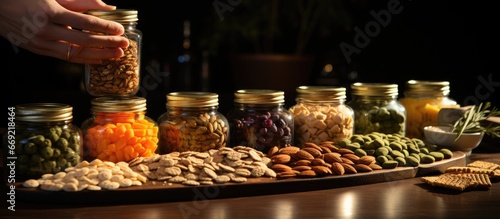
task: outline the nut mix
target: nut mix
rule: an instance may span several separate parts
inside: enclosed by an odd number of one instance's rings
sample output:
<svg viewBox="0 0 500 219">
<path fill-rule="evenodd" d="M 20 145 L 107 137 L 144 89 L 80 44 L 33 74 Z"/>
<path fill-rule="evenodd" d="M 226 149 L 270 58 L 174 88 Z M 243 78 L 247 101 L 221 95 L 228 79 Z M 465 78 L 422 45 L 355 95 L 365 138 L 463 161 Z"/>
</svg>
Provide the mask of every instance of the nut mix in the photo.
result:
<svg viewBox="0 0 500 219">
<path fill-rule="evenodd" d="M 211 115 L 207 113 L 201 113 L 197 116 L 186 116 L 180 115 L 174 118 L 172 116 L 169 121 L 165 121 L 159 124 L 160 130 L 159 153 L 164 154 L 176 151 L 182 152 L 191 151 L 205 152 L 211 149 L 218 149 L 226 146 L 228 135 L 228 128 L 226 122 L 219 118 L 215 115 Z"/>
<path fill-rule="evenodd" d="M 133 95 L 138 91 L 139 85 L 139 69 L 140 71 L 138 52 L 138 45 L 137 41 L 129 39 L 129 47 L 123 49 L 124 51 L 124 56 L 120 58 L 114 58 L 106 60 L 102 60 L 102 64 L 98 64 L 88 65 L 88 74 L 87 91 L 94 96 L 112 95 L 121 96 L 126 96 Z"/>
</svg>

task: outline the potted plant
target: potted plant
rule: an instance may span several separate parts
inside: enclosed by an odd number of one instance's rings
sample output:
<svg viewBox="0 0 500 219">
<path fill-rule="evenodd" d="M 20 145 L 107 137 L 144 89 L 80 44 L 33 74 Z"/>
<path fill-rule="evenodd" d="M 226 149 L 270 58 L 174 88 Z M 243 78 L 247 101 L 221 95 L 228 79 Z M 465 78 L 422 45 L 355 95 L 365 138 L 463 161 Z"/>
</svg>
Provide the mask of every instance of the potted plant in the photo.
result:
<svg viewBox="0 0 500 219">
<path fill-rule="evenodd" d="M 282 1 L 278 0 L 258 1 L 232 1 L 234 5 L 230 5 L 231 1 L 225 2 L 218 0 L 213 3 L 215 9 L 205 27 L 205 32 L 209 37 L 200 43 L 213 55 L 218 56 L 225 53 L 236 89 L 254 88 L 259 89 L 276 89 L 285 91 L 288 96 L 293 96 L 297 86 L 309 84 L 315 55 L 312 51 L 321 45 L 310 43 L 314 41 L 323 40 L 331 36 L 337 28 L 349 28 L 351 21 L 342 1 L 320 0 L 292 0 Z"/>
</svg>

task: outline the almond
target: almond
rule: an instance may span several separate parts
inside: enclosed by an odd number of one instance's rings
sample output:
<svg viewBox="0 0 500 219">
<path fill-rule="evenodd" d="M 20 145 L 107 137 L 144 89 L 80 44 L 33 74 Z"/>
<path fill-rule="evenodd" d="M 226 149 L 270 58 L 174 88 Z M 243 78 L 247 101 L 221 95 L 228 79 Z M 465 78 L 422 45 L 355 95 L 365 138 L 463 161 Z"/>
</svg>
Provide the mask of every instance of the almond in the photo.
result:
<svg viewBox="0 0 500 219">
<path fill-rule="evenodd" d="M 338 155 L 338 154 L 334 152 L 329 152 L 331 153 L 327 153 L 323 154 L 323 158 L 326 162 L 330 163 L 337 162 L 343 162 L 341 158 L 342 157 Z"/>
<path fill-rule="evenodd" d="M 344 167 L 340 164 L 342 163 L 337 162 L 333 162 L 332 165 L 331 170 L 337 175 L 344 175 L 345 171 Z"/>
<path fill-rule="evenodd" d="M 366 155 L 361 157 L 357 160 L 356 164 L 357 163 L 368 165 L 372 164 L 370 163 L 374 163 L 376 162 L 376 158 L 372 156 L 368 155 Z"/>
<path fill-rule="evenodd" d="M 339 149 L 337 146 L 333 145 L 333 143 L 323 143 L 319 145 L 325 147 L 326 147 L 330 149 L 330 151 L 335 152 Z"/>
<path fill-rule="evenodd" d="M 352 165 L 345 163 L 339 163 L 344 167 L 345 173 L 357 173 L 357 171 Z"/>
<path fill-rule="evenodd" d="M 275 172 L 279 172 L 290 171 L 293 169 L 289 166 L 284 164 L 274 164 L 271 166 L 271 170 L 272 168 Z"/>
<path fill-rule="evenodd" d="M 300 148 L 295 146 L 285 146 L 287 147 L 283 147 L 279 149 L 278 153 L 283 154 L 287 154 L 289 155 L 294 154 L 300 150 Z"/>
<path fill-rule="evenodd" d="M 311 165 L 323 165 L 325 164 L 325 160 L 324 160 L 320 158 L 316 158 L 311 161 Z"/>
<path fill-rule="evenodd" d="M 311 161 L 309 160 L 298 160 L 292 163 L 292 165 L 296 166 L 300 166 L 304 165 L 307 166 L 311 165 Z"/>
<path fill-rule="evenodd" d="M 323 150 L 319 150 L 315 148 L 311 147 L 306 147 L 301 150 L 304 150 L 310 153 L 313 157 L 317 158 L 317 157 L 321 156 L 322 152 L 321 151 Z"/>
<path fill-rule="evenodd" d="M 358 156 L 354 154 L 342 154 L 342 157 L 344 157 L 350 160 L 355 163 L 357 163 L 358 159 L 359 161 L 359 156 Z"/>
<path fill-rule="evenodd" d="M 290 162 L 291 160 L 291 156 L 287 154 L 277 154 L 275 155 L 270 158 L 272 163 L 279 164 L 285 164 Z"/>
<path fill-rule="evenodd" d="M 325 166 L 312 166 L 312 170 L 318 175 L 321 176 L 325 175 L 332 174 L 332 170 L 329 168 Z"/>
<path fill-rule="evenodd" d="M 267 157 L 272 157 L 274 155 L 278 153 L 279 149 L 279 148 L 278 146 L 275 146 L 271 147 L 268 151 L 267 155 L 269 156 Z"/>
<path fill-rule="evenodd" d="M 372 170 L 382 170 L 383 168 L 383 167 L 375 163 L 372 163 L 368 165 Z"/>
<path fill-rule="evenodd" d="M 309 170 L 305 170 L 298 173 L 297 176 L 304 177 L 313 177 L 317 176 L 316 172 L 314 170 L 310 169 Z"/>
<path fill-rule="evenodd" d="M 345 157 L 341 157 L 341 158 L 343 162 L 344 163 L 352 165 L 354 165 L 354 162 L 351 160 Z"/>
<path fill-rule="evenodd" d="M 353 167 L 359 172 L 369 172 L 373 170 L 367 165 L 363 164 L 354 164 Z"/>
<path fill-rule="evenodd" d="M 296 154 L 295 152 L 295 156 L 300 159 L 311 160 L 313 160 L 315 157 L 308 152 L 304 150 L 299 150 Z"/>
<path fill-rule="evenodd" d="M 287 178 L 294 177 L 298 174 L 296 172 L 289 170 L 291 171 L 286 171 L 277 173 L 277 178 Z"/>
<path fill-rule="evenodd" d="M 302 172 L 300 171 L 310 170 L 312 169 L 311 166 L 306 166 L 302 165 L 300 166 L 295 166 L 291 169 L 298 171 Z"/>
<path fill-rule="evenodd" d="M 329 150 L 331 149 L 325 146 L 320 146 L 321 150 L 322 148 L 322 153 L 328 153 L 333 151 Z"/>
<path fill-rule="evenodd" d="M 337 152 L 343 155 L 346 154 L 353 154 L 355 153 L 351 150 L 346 148 L 340 148 L 335 152 Z"/>
<path fill-rule="evenodd" d="M 304 148 L 313 148 L 320 151 L 321 153 L 322 151 L 321 147 L 320 147 L 316 144 L 312 142 L 308 142 L 304 144 Z"/>
</svg>

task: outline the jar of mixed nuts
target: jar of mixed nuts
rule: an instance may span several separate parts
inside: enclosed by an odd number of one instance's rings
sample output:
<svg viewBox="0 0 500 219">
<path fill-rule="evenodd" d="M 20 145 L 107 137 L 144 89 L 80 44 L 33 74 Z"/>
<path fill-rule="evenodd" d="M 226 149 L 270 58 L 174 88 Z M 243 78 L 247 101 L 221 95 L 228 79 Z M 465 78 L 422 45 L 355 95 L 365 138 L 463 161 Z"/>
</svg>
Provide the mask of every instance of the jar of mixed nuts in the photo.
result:
<svg viewBox="0 0 500 219">
<path fill-rule="evenodd" d="M 406 135 L 409 137 L 424 139 L 423 130 L 425 126 L 432 125 L 438 125 L 438 114 L 441 108 L 456 108 L 460 107 L 455 101 L 449 97 L 450 89 L 450 85 L 448 81 L 429 81 L 409 80 L 406 84 L 404 95 L 404 97 L 398 100 L 405 106 L 407 113 L 407 130 Z"/>
<path fill-rule="evenodd" d="M 124 26 L 125 31 L 124 35 L 129 41 L 129 46 L 123 49 L 125 54 L 120 58 L 114 58 L 106 60 L 102 60 L 102 64 L 85 64 L 85 86 L 88 93 L 93 96 L 131 96 L 136 94 L 139 89 L 141 50 L 142 32 L 136 28 L 138 17 L 138 10 L 117 9 L 115 10 L 95 10 L 87 11 L 86 13 L 97 17 L 118 22 Z"/>
<path fill-rule="evenodd" d="M 226 146 L 229 139 L 229 132 L 228 123 L 226 117 L 218 111 L 219 104 L 218 101 L 218 94 L 209 92 L 174 92 L 167 94 L 166 111 L 158 119 L 160 130 L 159 136 L 160 140 L 159 147 L 159 154 L 165 154 L 176 151 L 181 152 L 192 151 L 203 152 L 212 149 L 218 149 Z"/>
<path fill-rule="evenodd" d="M 289 109 L 293 116 L 294 120 L 295 145 L 302 147 L 305 143 L 310 142 L 318 144 L 325 141 L 331 141 L 336 142 L 343 138 L 350 138 L 353 134 L 354 122 L 353 118 L 354 114 L 352 109 L 345 104 L 346 96 L 346 88 L 342 87 L 326 86 L 301 86 L 296 89 L 298 94 L 296 100 L 297 104 L 293 106 Z"/>
<path fill-rule="evenodd" d="M 399 134 L 405 137 L 406 123 L 406 111 L 403 105 L 397 101 L 398 93 L 398 84 L 374 83 L 355 83 L 351 85 L 351 91 L 352 99 L 347 103 L 354 110 L 355 116 L 354 134 L 369 134 L 373 132 L 378 132 L 386 134 Z"/>
<path fill-rule="evenodd" d="M 83 122 L 81 127 L 84 138 L 84 159 L 90 162 L 95 159 L 99 159 L 105 161 L 118 162 L 123 161 L 127 162 L 137 157 L 149 157 L 155 154 L 158 146 L 158 126 L 154 120 L 146 116 L 146 100 L 141 97 L 99 97 L 91 100 L 91 117 L 87 119 Z"/>
<path fill-rule="evenodd" d="M 240 146 L 246 146 L 254 148 L 265 153 L 272 147 L 276 146 L 280 147 L 293 144 L 293 118 L 290 112 L 284 108 L 285 97 L 283 91 L 273 90 L 239 90 L 234 93 L 235 97 L 234 102 L 234 108 L 228 113 L 227 118 L 229 122 L 230 132 L 230 147 Z"/>
<path fill-rule="evenodd" d="M 16 125 L 15 134 L 15 154 L 8 156 L 18 157 L 15 163 L 16 169 L 16 178 L 22 179 L 35 178 L 39 178 L 44 174 L 64 171 L 65 168 L 74 166 L 82 161 L 82 133 L 78 126 L 72 124 L 73 117 L 72 112 L 73 108 L 69 105 L 57 103 L 29 103 L 15 106 Z"/>
</svg>

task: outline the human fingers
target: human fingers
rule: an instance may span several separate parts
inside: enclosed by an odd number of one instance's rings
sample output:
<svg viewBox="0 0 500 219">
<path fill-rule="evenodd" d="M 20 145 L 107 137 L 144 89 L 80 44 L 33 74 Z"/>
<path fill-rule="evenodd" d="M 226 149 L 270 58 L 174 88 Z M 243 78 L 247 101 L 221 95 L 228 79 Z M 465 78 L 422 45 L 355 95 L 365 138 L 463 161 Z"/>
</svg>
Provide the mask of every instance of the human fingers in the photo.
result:
<svg viewBox="0 0 500 219">
<path fill-rule="evenodd" d="M 116 22 L 107 20 L 90 15 L 85 14 L 67 10 L 60 13 L 56 14 L 52 17 L 52 22 L 61 25 L 65 26 L 69 26 L 75 29 L 83 30 L 96 33 L 100 33 L 108 35 L 122 35 L 124 32 L 124 27 L 120 24 Z"/>
<path fill-rule="evenodd" d="M 59 26 L 61 25 L 48 24 L 45 28 L 41 30 L 37 36 L 43 39 L 56 41 L 61 39 L 63 35 L 64 41 L 69 42 L 80 45 L 84 47 L 96 47 L 100 48 L 105 47 L 116 47 L 125 48 L 129 46 L 129 41 L 125 37 L 121 36 L 108 35 L 96 34 L 90 33 L 85 31 L 75 30 L 69 27 Z"/>
<path fill-rule="evenodd" d="M 56 0 L 60 5 L 69 10 L 71 10 L 77 12 L 83 12 L 91 9 L 94 10 L 112 10 L 116 9 L 116 6 L 111 5 L 107 5 L 107 4 L 100 0 Z"/>
</svg>

